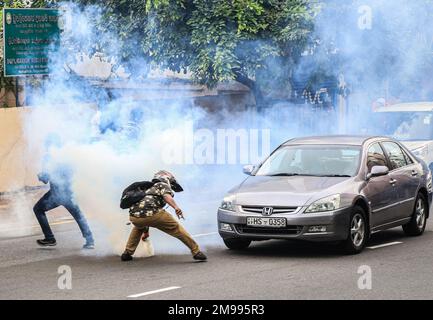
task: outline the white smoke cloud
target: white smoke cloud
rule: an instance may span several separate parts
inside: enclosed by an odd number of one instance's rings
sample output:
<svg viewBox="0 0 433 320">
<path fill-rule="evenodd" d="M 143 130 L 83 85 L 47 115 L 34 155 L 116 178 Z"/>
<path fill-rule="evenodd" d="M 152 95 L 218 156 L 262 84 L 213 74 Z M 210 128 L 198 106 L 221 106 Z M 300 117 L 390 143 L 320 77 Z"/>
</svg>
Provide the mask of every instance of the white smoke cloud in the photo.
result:
<svg viewBox="0 0 433 320">
<path fill-rule="evenodd" d="M 91 24 L 100 17 L 98 7 L 89 7 L 83 11 L 72 5 L 69 9 L 69 20 L 73 22 L 73 28 L 69 28 L 63 38 L 64 47 L 60 53 L 54 53 L 52 66 L 53 74 L 44 85 L 44 90 L 35 93 L 30 99 L 36 107 L 25 118 L 25 132 L 30 149 L 38 149 L 43 153 L 46 136 L 54 133 L 61 138 L 62 145 L 50 151 L 50 162 L 68 164 L 74 170 L 73 183 L 74 199 L 88 219 L 95 234 L 98 254 L 120 254 L 124 248 L 130 227 L 126 225 L 129 214 L 119 208 L 120 195 L 123 189 L 134 181 L 150 180 L 155 172 L 161 169 L 172 170 L 186 191 L 176 195 L 175 199 L 184 210 L 186 216 L 185 227 L 193 234 L 216 231 L 216 210 L 225 192 L 243 179 L 240 164 L 234 165 L 212 163 L 203 165 L 186 161 L 167 162 L 167 155 L 172 147 L 182 145 L 182 159 L 186 159 L 185 150 L 191 151 L 192 158 L 198 142 L 184 129 L 192 123 L 196 132 L 216 135 L 218 129 L 242 129 L 249 133 L 257 129 L 269 130 L 270 149 L 292 137 L 303 135 L 333 133 L 337 131 L 333 114 L 318 111 L 305 115 L 287 103 L 278 104 L 261 115 L 250 112 L 235 112 L 226 110 L 207 112 L 182 99 L 138 103 L 114 98 L 110 102 L 100 89 L 93 89 L 82 79 L 73 77 L 65 71 L 65 65 L 74 65 L 78 47 L 83 52 L 91 51 L 93 44 L 102 38 L 111 44 L 109 53 L 115 56 L 117 43 L 115 34 L 98 34 Z M 157 252 L 184 253 L 188 250 L 177 240 L 151 230 L 151 238 Z M 152 255 L 154 248 L 147 242 L 138 254 L 144 256 Z M 142 114 L 142 119 L 131 126 L 131 113 L 138 109 Z M 96 118 L 100 118 L 100 125 L 113 128 L 95 135 Z M 214 245 L 213 241 L 198 238 L 199 244 Z M 348 127 L 352 131 L 359 128 L 354 120 Z M 318 26 L 318 32 L 327 33 L 331 29 Z M 354 40 L 349 35 L 346 40 L 348 48 Z M 255 147 L 266 145 L 268 141 L 259 141 Z M 69 44 L 74 43 L 73 50 L 67 50 Z M 28 161 L 41 161 L 29 157 Z"/>
<path fill-rule="evenodd" d="M 115 98 L 109 102 L 104 95 L 97 95 L 101 90 L 87 88 L 84 80 L 80 78 L 75 79 L 64 71 L 64 66 L 73 62 L 76 52 L 64 49 L 59 53 L 54 53 L 51 78 L 44 84 L 44 89 L 29 97 L 35 107 L 23 120 L 25 124 L 25 133 L 29 149 L 37 149 L 41 155 L 49 151 L 49 158 L 28 159 L 28 161 L 42 161 L 45 168 L 59 163 L 69 165 L 74 172 L 72 184 L 74 199 L 88 219 L 96 240 L 96 254 L 119 254 L 123 251 L 131 226 L 127 226 L 128 212 L 119 208 L 120 196 L 123 189 L 134 181 L 151 180 L 154 173 L 161 169 L 172 171 L 185 189 L 184 193 L 176 194 L 175 199 L 184 210 L 186 220 L 181 222 L 192 235 L 217 231 L 216 220 L 217 208 L 226 191 L 243 180 L 240 164 L 235 165 L 213 162 L 207 165 L 197 164 L 194 160 L 195 147 L 204 141 L 194 140 L 194 133 L 206 131 L 217 137 L 219 132 L 246 132 L 248 139 L 251 132 L 259 137 L 253 146 L 227 148 L 229 153 L 254 148 L 255 153 L 265 156 L 270 150 L 270 134 L 273 146 L 294 135 L 300 128 L 291 124 L 292 118 L 290 114 L 281 116 L 278 107 L 274 113 L 263 117 L 250 112 L 231 112 L 225 109 L 215 113 L 205 111 L 182 99 L 162 102 L 150 102 L 146 105 Z M 98 18 L 98 10 L 93 7 L 81 11 L 72 5 L 69 12 L 76 28 L 72 28 L 63 40 L 68 42 L 72 40 L 85 52 L 98 36 L 112 39 L 112 52 L 116 51 L 116 35 L 110 34 L 100 35 L 93 30 L 90 22 Z M 151 239 L 158 252 L 185 253 L 189 250 L 176 239 L 167 236 L 151 229 Z M 170 148 L 181 145 L 181 159 L 171 162 L 166 158 Z M 47 136 L 55 134 L 62 144 L 47 150 L 45 145 Z M 137 255 L 148 256 L 153 254 L 153 246 L 147 242 L 140 246 Z M 131 111 L 139 109 L 144 117 L 139 123 L 131 126 Z M 197 238 L 201 246 L 215 245 L 215 239 Z M 101 126 L 112 128 L 96 135 L 95 126 L 99 117 Z M 240 155 L 227 154 L 227 162 L 243 159 Z M 221 146 L 215 140 L 214 153 Z M 193 124 L 194 131 L 184 130 Z M 259 134 L 261 129 L 267 130 L 263 136 Z M 264 153 L 260 153 L 262 145 L 266 146 Z M 192 162 L 183 160 L 192 157 Z M 207 151 L 213 148 L 211 144 Z"/>
</svg>

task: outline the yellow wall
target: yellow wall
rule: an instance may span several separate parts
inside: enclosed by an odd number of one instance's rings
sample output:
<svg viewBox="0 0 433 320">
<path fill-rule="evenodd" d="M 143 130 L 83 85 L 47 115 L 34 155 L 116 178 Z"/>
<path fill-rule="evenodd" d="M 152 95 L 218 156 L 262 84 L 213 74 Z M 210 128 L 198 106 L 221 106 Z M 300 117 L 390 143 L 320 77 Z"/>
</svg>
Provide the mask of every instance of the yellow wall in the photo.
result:
<svg viewBox="0 0 433 320">
<path fill-rule="evenodd" d="M 29 152 L 23 135 L 22 118 L 31 109 L 25 108 L 0 108 L 0 192 L 19 190 L 26 186 L 36 186 L 41 184 L 37 179 L 36 175 L 38 171 L 38 161 L 34 162 L 31 161 L 32 156 Z M 35 156 L 35 159 L 40 158 Z"/>
</svg>

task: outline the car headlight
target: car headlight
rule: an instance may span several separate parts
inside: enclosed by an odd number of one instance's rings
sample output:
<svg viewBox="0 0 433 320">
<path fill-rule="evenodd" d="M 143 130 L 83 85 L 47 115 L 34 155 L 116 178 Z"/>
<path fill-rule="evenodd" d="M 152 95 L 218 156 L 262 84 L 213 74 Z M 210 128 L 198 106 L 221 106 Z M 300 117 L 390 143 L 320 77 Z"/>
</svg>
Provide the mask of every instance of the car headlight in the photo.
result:
<svg viewBox="0 0 433 320">
<path fill-rule="evenodd" d="M 420 147 L 413 150 L 412 151 L 413 154 L 417 157 L 422 159 L 426 159 L 428 155 L 428 146 L 426 145 L 421 147 Z"/>
<path fill-rule="evenodd" d="M 341 204 L 341 198 L 340 194 L 336 194 L 318 200 L 313 203 L 306 209 L 305 213 L 314 213 L 331 211 L 339 209 Z"/>
<path fill-rule="evenodd" d="M 221 209 L 231 211 L 235 211 L 235 207 L 233 203 L 234 201 L 234 196 L 227 196 L 226 198 L 225 196 L 220 206 Z"/>
</svg>

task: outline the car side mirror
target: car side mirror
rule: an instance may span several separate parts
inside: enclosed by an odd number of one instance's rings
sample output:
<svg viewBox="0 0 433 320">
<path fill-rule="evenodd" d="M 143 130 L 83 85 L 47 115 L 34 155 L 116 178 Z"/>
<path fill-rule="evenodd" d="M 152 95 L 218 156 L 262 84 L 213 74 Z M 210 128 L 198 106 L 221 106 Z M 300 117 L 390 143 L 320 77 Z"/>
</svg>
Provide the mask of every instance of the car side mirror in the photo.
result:
<svg viewBox="0 0 433 320">
<path fill-rule="evenodd" d="M 253 170 L 254 172 L 255 166 L 253 165 L 247 165 L 243 167 L 243 173 L 247 175 L 252 175 Z"/>
<path fill-rule="evenodd" d="M 389 172 L 389 168 L 385 166 L 373 166 L 370 173 L 368 174 L 367 175 L 367 180 L 373 177 L 377 177 L 387 175 Z"/>
</svg>

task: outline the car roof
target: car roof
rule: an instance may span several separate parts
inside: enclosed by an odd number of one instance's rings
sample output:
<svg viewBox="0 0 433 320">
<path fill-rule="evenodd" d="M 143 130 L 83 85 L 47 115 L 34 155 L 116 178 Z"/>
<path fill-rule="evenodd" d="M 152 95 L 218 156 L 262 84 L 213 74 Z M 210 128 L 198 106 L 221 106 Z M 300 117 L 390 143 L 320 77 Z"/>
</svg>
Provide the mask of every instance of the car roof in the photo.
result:
<svg viewBox="0 0 433 320">
<path fill-rule="evenodd" d="M 388 106 L 379 107 L 374 111 L 379 113 L 388 112 L 433 112 L 433 102 L 415 102 L 413 103 L 401 103 Z"/>
<path fill-rule="evenodd" d="M 330 135 L 328 136 L 316 136 L 308 137 L 296 138 L 286 141 L 283 145 L 307 144 L 314 145 L 355 145 L 360 146 L 364 144 L 367 140 L 371 140 L 378 139 L 376 140 L 388 139 L 392 140 L 391 138 L 376 136 L 358 136 L 352 135 L 354 136 L 348 135 Z"/>
</svg>

